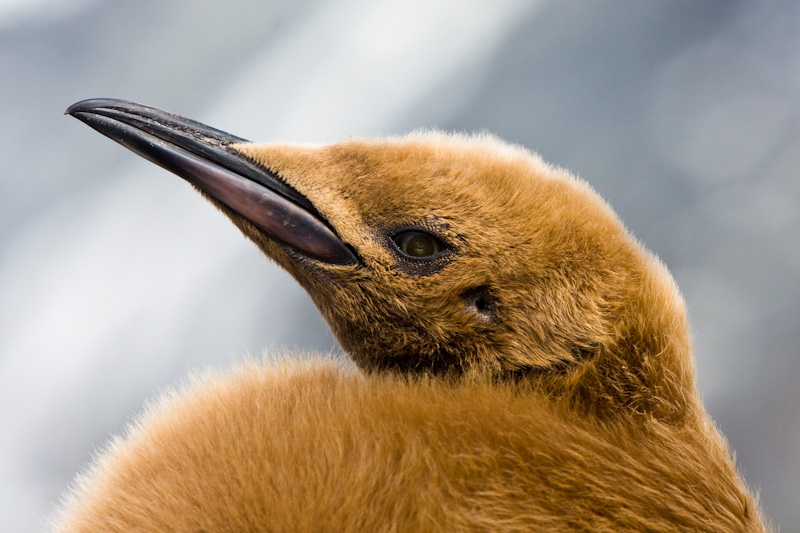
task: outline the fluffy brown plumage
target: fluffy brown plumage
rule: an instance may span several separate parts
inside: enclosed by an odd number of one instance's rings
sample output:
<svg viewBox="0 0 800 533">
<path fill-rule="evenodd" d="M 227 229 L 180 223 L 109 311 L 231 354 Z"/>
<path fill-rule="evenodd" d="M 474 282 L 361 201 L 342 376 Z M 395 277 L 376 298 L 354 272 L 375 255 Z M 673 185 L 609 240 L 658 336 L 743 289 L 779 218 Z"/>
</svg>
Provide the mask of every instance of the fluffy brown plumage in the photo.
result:
<svg viewBox="0 0 800 533">
<path fill-rule="evenodd" d="M 667 270 L 628 234 L 613 212 L 584 182 L 545 164 L 536 156 L 487 136 L 467 137 L 433 133 L 378 140 L 351 140 L 328 146 L 234 144 L 230 145 L 308 199 L 359 260 L 352 264 L 328 264 L 280 243 L 213 194 L 207 194 L 265 254 L 291 273 L 310 294 L 346 351 L 365 373 L 351 372 L 321 358 L 312 363 L 246 364 L 228 376 L 208 375 L 152 406 L 124 437 L 116 439 L 81 481 L 55 522 L 62 531 L 238 531 L 599 530 L 764 531 L 755 500 L 737 474 L 724 441 L 703 409 L 697 393 L 684 303 Z M 422 259 L 406 256 L 396 241 L 408 229 L 434 235 L 443 249 Z"/>
<path fill-rule="evenodd" d="M 62 531 L 388 531 L 759 531 L 758 510 L 737 476 L 726 450 L 712 425 L 678 427 L 652 420 L 645 424 L 626 418 L 603 422 L 553 404 L 523 382 L 494 382 L 476 378 L 447 383 L 429 378 L 355 374 L 322 359 L 309 363 L 269 366 L 247 363 L 228 376 L 208 375 L 149 408 L 144 416 L 105 452 L 79 490 L 62 525 Z"/>
</svg>

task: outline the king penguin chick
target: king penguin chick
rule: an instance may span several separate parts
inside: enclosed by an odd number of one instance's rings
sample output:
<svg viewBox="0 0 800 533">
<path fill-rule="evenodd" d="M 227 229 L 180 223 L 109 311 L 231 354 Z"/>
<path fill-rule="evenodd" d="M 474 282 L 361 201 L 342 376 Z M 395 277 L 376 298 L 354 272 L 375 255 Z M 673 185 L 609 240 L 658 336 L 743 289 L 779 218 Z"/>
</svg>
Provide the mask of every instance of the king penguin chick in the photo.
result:
<svg viewBox="0 0 800 533">
<path fill-rule="evenodd" d="M 725 443 L 701 405 L 697 391 L 685 308 L 674 282 L 662 264 L 631 237 L 611 209 L 585 183 L 524 150 L 487 135 L 471 136 L 419 133 L 399 138 L 348 141 L 324 146 L 252 143 L 164 111 L 118 100 L 89 100 L 72 105 L 66 112 L 193 184 L 269 257 L 286 270 L 306 289 L 360 373 L 327 360 L 243 365 L 228 375 L 205 375 L 148 408 L 123 436 L 115 438 L 78 482 L 52 524 L 61 531 L 766 531 L 756 500 L 739 477 Z"/>
</svg>

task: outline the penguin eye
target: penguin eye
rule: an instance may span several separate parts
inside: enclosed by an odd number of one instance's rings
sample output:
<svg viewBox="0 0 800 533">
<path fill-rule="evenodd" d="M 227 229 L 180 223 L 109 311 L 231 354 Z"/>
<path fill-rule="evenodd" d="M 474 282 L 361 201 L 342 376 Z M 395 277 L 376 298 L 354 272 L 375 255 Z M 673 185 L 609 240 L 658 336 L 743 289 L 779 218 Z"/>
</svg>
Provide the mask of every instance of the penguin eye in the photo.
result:
<svg viewBox="0 0 800 533">
<path fill-rule="evenodd" d="M 406 230 L 395 235 L 393 239 L 401 252 L 405 255 L 413 258 L 422 259 L 434 258 L 447 249 L 446 244 L 438 238 L 431 234 L 426 232 L 415 230 Z"/>
</svg>

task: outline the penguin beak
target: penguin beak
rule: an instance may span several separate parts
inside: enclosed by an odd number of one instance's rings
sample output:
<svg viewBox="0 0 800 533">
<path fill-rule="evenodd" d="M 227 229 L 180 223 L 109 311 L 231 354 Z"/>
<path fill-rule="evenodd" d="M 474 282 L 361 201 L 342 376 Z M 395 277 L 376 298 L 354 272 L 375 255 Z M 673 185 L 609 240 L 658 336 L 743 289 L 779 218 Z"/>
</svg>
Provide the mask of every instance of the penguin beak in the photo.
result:
<svg viewBox="0 0 800 533">
<path fill-rule="evenodd" d="M 146 159 L 181 177 L 256 226 L 276 241 L 295 250 L 308 257 L 333 265 L 352 265 L 358 262 L 353 252 L 336 234 L 328 223 L 305 197 L 282 181 L 277 175 L 263 168 L 233 149 L 232 145 L 248 141 L 183 117 L 157 109 L 126 101 L 111 99 L 90 99 L 73 104 L 65 112 Z"/>
</svg>

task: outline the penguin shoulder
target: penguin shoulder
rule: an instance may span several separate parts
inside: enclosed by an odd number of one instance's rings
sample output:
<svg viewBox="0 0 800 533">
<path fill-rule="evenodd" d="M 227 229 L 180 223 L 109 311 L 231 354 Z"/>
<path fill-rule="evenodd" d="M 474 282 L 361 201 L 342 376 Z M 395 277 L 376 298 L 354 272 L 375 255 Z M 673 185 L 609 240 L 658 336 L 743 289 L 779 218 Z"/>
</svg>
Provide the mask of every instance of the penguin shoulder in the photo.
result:
<svg viewBox="0 0 800 533">
<path fill-rule="evenodd" d="M 694 531 L 731 530 L 745 522 L 757 530 L 758 512 L 727 458 L 727 451 L 711 425 L 703 432 L 661 423 L 600 422 L 573 414 L 521 383 L 501 383 L 482 377 L 454 380 L 411 376 L 362 374 L 334 360 L 318 358 L 305 362 L 285 360 L 280 364 L 245 363 L 229 374 L 209 373 L 150 405 L 122 436 L 116 438 L 81 479 L 54 523 L 58 531 L 238 531 L 260 529 L 273 531 L 334 530 L 510 530 L 583 528 L 603 531 L 667 529 L 681 525 Z"/>
</svg>

